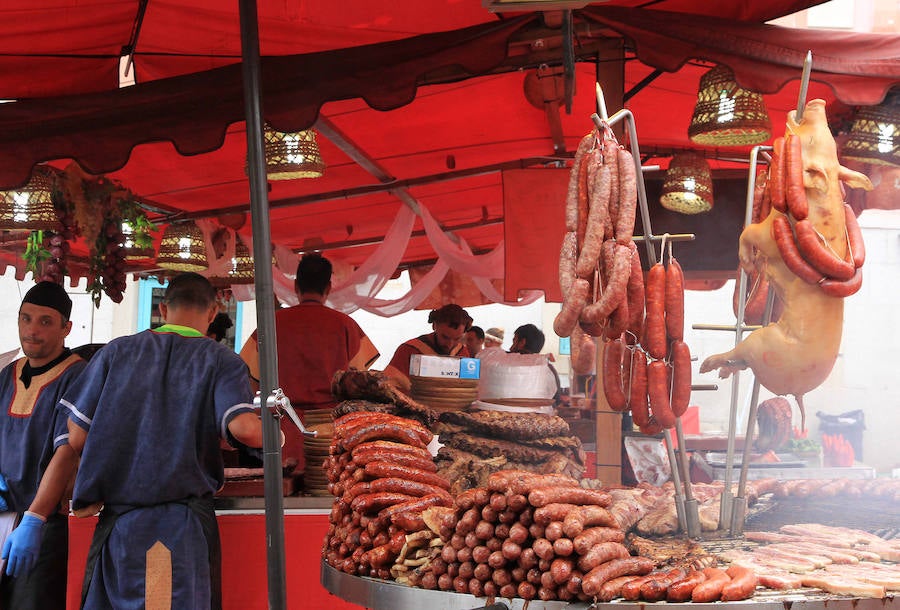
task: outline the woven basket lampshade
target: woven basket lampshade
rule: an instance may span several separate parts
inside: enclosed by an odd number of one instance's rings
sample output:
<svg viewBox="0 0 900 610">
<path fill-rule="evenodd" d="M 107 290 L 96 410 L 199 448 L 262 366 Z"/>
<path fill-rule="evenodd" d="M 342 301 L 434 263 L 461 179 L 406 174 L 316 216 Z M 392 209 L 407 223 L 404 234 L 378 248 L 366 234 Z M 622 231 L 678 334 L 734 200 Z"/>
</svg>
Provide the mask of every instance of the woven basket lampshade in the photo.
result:
<svg viewBox="0 0 900 610">
<path fill-rule="evenodd" d="M 315 130 L 306 130 L 298 132 L 280 132 L 266 126 L 264 132 L 264 145 L 267 175 L 270 180 L 288 180 L 304 178 L 318 178 L 324 174 L 325 166 L 317 143 Z"/>
<path fill-rule="evenodd" d="M 254 281 L 254 259 L 252 254 L 247 246 L 238 235 L 235 235 L 235 252 L 231 267 L 228 272 L 227 276 L 211 276 L 208 278 L 215 286 L 243 284 L 252 284 Z"/>
<path fill-rule="evenodd" d="M 713 189 L 711 171 L 707 161 L 701 156 L 695 153 L 682 153 L 675 156 L 670 163 L 663 185 L 660 200 L 661 205 L 667 209 L 684 214 L 695 214 L 707 212 L 713 208 Z"/>
<path fill-rule="evenodd" d="M 0 192 L 0 230 L 59 230 L 61 226 L 51 197 L 52 179 L 50 171 L 46 168 L 38 166 L 34 171 L 28 183 L 16 190 Z"/>
<path fill-rule="evenodd" d="M 124 237 L 122 247 L 125 254 L 125 259 L 131 261 L 140 260 L 153 259 L 155 255 L 155 250 L 151 247 L 141 247 L 136 244 L 134 240 L 134 231 L 129 223 L 123 221 L 122 226 L 122 233 Z"/>
<path fill-rule="evenodd" d="M 771 122 L 761 95 L 740 87 L 735 80 L 732 70 L 726 66 L 720 65 L 713 68 L 701 78 L 698 96 L 688 134 L 693 142 L 710 146 L 742 146 L 758 144 L 770 139 L 772 131 Z"/>
<path fill-rule="evenodd" d="M 208 265 L 206 246 L 202 232 L 193 221 L 169 224 L 163 234 L 156 260 L 158 266 L 165 269 L 182 272 L 197 272 L 206 269 Z"/>
<path fill-rule="evenodd" d="M 900 166 L 900 90 L 889 93 L 885 101 L 877 106 L 861 107 L 856 115 L 847 140 L 842 150 L 842 158 L 849 159 L 871 164 Z"/>
</svg>

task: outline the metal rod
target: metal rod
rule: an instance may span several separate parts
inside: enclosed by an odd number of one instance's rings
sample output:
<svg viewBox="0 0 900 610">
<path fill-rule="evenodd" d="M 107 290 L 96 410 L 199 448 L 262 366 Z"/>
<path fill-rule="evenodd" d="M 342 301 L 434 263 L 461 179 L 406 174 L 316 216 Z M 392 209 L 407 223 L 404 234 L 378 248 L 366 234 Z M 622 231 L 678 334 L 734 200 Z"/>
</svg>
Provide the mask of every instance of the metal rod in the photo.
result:
<svg viewBox="0 0 900 610">
<path fill-rule="evenodd" d="M 267 563 L 268 607 L 273 610 L 284 610 L 286 606 L 286 588 L 282 465 L 279 421 L 266 406 L 266 399 L 278 386 L 274 295 L 271 265 L 258 265 L 255 271 L 255 283 L 257 310 L 257 333 L 259 347 L 261 414 L 263 425 L 263 451 Z M 247 132 L 248 156 L 254 259 L 267 261 L 271 255 L 271 245 L 267 185 L 263 144 L 263 117 L 261 93 L 257 0 L 239 0 L 242 55 L 242 65 Z"/>
<path fill-rule="evenodd" d="M 760 388 L 760 381 L 754 376 L 748 419 L 745 431 L 745 439 L 737 493 L 735 498 L 730 531 L 730 536 L 737 536 L 743 534 L 743 526 L 747 503 L 745 493 L 753 438 L 756 419 Z M 768 324 L 771 319 L 774 303 L 775 293 L 770 285 L 767 292 L 766 303 L 763 318 L 763 325 Z"/>
<path fill-rule="evenodd" d="M 595 83 L 596 102 L 597 108 L 597 112 L 600 117 L 603 121 L 608 121 L 608 113 L 604 95 L 602 89 L 601 85 L 599 83 Z"/>
<path fill-rule="evenodd" d="M 732 387 L 728 431 L 724 485 L 720 505 L 719 530 L 731 529 L 734 519 L 738 516 L 734 510 L 732 485 L 733 465 L 737 420 L 737 411 L 740 386 L 739 381 L 740 371 L 735 371 L 732 375 Z M 744 228 L 753 222 L 753 207 L 756 179 L 756 170 L 761 149 L 771 150 L 771 147 L 756 146 L 751 150 L 747 192 L 745 202 L 745 211 Z M 736 346 L 743 340 L 745 307 L 744 295 L 746 290 L 747 276 L 746 271 L 742 268 L 740 272 L 738 290 L 739 295 L 736 322 L 733 328 L 735 335 L 734 345 Z M 745 433 L 745 446 L 750 442 Z"/>
<path fill-rule="evenodd" d="M 658 235 L 651 235 L 649 239 L 653 241 L 660 241 L 665 237 L 666 241 L 674 242 L 685 241 L 691 241 L 695 240 L 695 234 L 667 234 L 666 236 Z M 646 235 L 633 235 L 633 241 L 638 242 L 642 242 L 648 239 Z"/>
<path fill-rule="evenodd" d="M 809 82 L 812 62 L 812 56 L 811 51 L 807 51 L 803 64 L 800 87 L 795 117 L 795 121 L 798 123 L 801 121 L 806 103 Z"/>
<path fill-rule="evenodd" d="M 601 111 L 600 115 L 592 115 L 591 120 L 600 128 L 602 120 L 611 126 L 624 119 L 637 179 L 638 202 L 640 209 L 644 232 L 644 242 L 646 246 L 648 258 L 648 263 L 651 267 L 658 261 L 654 245 L 654 239 L 650 221 L 649 208 L 643 176 L 641 159 L 634 116 L 628 109 L 622 109 L 615 113 L 612 117 L 606 118 L 606 109 L 601 87 L 597 82 L 596 87 L 598 105 Z M 687 519 L 685 509 L 685 500 L 679 470 L 679 462 L 674 452 L 671 433 L 670 429 L 664 429 L 664 438 L 670 464 L 670 469 L 675 490 L 675 501 L 679 524 L 681 531 L 687 531 Z M 683 446 L 680 454 L 683 460 Z M 666 234 L 665 239 L 670 238 Z"/>
<path fill-rule="evenodd" d="M 694 330 L 705 330 L 724 331 L 735 332 L 737 329 L 737 325 L 733 324 L 714 324 L 696 323 L 691 325 Z M 758 325 L 741 325 L 740 327 L 743 331 L 754 330 L 762 327 Z M 744 273 L 744 277 L 738 280 L 743 279 L 746 283 L 746 276 Z M 746 285 L 742 286 L 746 291 Z"/>
</svg>

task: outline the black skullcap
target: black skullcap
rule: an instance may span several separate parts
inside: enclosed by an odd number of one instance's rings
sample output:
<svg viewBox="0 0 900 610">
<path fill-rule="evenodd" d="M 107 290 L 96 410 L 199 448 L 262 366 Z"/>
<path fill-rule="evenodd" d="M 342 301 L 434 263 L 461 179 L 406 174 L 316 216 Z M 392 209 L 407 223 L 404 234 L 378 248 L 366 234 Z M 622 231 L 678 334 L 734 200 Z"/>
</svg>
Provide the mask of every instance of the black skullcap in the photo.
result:
<svg viewBox="0 0 900 610">
<path fill-rule="evenodd" d="M 64 320 L 68 320 L 70 316 L 72 308 L 72 302 L 69 296 L 61 285 L 50 281 L 41 281 L 34 286 L 28 291 L 23 299 L 22 303 L 30 303 L 40 306 L 49 307 L 58 311 L 63 316 Z"/>
</svg>

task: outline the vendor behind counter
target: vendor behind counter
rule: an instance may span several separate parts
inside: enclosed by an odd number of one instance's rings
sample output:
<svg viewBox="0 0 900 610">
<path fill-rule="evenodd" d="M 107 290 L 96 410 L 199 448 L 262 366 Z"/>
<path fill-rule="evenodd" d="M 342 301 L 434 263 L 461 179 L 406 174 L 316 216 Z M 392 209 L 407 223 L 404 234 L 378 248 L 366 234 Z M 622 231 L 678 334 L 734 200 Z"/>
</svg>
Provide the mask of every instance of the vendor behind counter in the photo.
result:
<svg viewBox="0 0 900 610">
<path fill-rule="evenodd" d="M 280 309 L 275 312 L 278 366 L 278 383 L 297 411 L 333 408 L 336 403 L 331 394 L 331 380 L 336 371 L 351 368 L 366 370 L 379 356 L 377 349 L 355 321 L 347 315 L 326 306 L 325 302 L 331 289 L 332 263 L 319 253 L 307 253 L 298 262 L 295 283 L 295 289 L 300 302 L 292 307 Z M 296 460 L 300 469 L 304 466 L 302 434 L 289 419 L 285 418 L 280 422 L 286 439 L 282 452 L 283 461 Z M 257 334 L 255 330 L 240 353 L 241 357 L 248 365 L 254 390 L 258 390 L 259 376 L 259 358 Z"/>
</svg>

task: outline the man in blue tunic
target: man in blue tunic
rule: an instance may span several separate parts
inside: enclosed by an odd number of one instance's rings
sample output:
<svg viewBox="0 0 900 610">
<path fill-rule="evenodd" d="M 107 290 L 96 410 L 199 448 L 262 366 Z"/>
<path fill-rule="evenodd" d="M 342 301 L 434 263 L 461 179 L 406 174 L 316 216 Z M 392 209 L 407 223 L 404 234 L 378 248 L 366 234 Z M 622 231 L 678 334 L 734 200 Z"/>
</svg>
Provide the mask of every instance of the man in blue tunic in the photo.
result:
<svg viewBox="0 0 900 610">
<path fill-rule="evenodd" d="M 70 445 L 82 454 L 72 499 L 75 514 L 92 514 L 102 508 L 89 555 L 82 596 L 84 608 L 166 607 L 200 609 L 221 606 L 219 536 L 211 497 L 225 482 L 219 439 L 235 440 L 252 447 L 262 446 L 262 428 L 258 412 L 253 407 L 246 366 L 234 352 L 204 336 L 217 311 L 214 289 L 204 277 L 189 272 L 171 279 L 159 308 L 166 325 L 110 342 L 92 358 L 74 387 L 59 401 L 69 418 Z"/>
<path fill-rule="evenodd" d="M 69 320 L 73 303 L 61 285 L 50 282 L 39 282 L 26 293 L 18 313 L 18 329 L 23 356 L 0 371 L 0 511 L 15 513 L 20 525 L 4 541 L 2 558 L 8 560 L 0 585 L 0 608 L 31 609 L 60 609 L 65 608 L 68 540 L 67 533 L 67 509 L 60 513 L 60 503 L 66 487 L 74 474 L 74 453 L 68 444 L 68 433 L 65 414 L 56 410 L 56 403 L 85 366 L 85 361 L 65 347 L 64 343 L 73 325 Z M 33 505 L 43 473 L 58 468 L 60 486 L 46 494 L 49 501 L 40 505 Z"/>
</svg>

